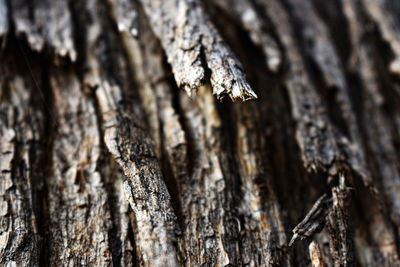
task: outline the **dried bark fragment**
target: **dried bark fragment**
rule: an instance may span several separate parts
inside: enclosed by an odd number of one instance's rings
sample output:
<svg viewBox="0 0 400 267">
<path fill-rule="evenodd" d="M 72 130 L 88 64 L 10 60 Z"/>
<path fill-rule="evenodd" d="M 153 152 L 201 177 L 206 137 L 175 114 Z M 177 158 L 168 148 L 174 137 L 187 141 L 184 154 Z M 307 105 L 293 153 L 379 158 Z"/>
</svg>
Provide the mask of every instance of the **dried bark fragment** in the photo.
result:
<svg viewBox="0 0 400 267">
<path fill-rule="evenodd" d="M 132 74 L 138 87 L 139 95 L 143 104 L 143 110 L 147 119 L 149 133 L 153 141 L 153 147 L 158 157 L 161 157 L 162 152 L 161 143 L 162 142 L 161 138 L 160 121 L 159 115 L 164 113 L 160 111 L 154 90 L 158 83 L 165 83 L 166 75 L 160 71 L 160 68 L 163 55 L 161 53 L 157 55 L 155 60 L 152 50 L 154 44 L 154 40 L 150 39 L 149 40 L 145 39 L 148 43 L 142 44 L 147 47 L 144 51 L 141 47 L 141 43 L 130 35 L 123 33 L 122 36 L 122 40 L 124 44 L 125 50 L 127 53 L 129 63 L 132 70 Z M 140 39 L 143 39 L 143 36 L 148 36 L 150 32 L 142 32 Z M 168 90 L 171 88 L 164 88 L 161 90 Z M 151 30 L 148 27 L 147 31 Z M 159 62 L 152 62 L 154 61 L 161 61 Z"/>
<path fill-rule="evenodd" d="M 40 110 L 31 107 L 33 85 L 28 77 L 16 74 L 8 78 L 7 84 L 3 79 L 4 70 L 1 68 L 0 79 L 1 98 L 0 117 L 0 214 L 0 266 L 38 266 L 41 245 L 33 197 L 35 188 L 34 184 L 37 180 L 35 170 L 36 157 L 40 158 L 40 150 L 38 145 L 44 121 Z"/>
<path fill-rule="evenodd" d="M 20 37 L 24 36 L 33 50 L 42 51 L 45 45 L 47 45 L 53 53 L 62 57 L 69 57 L 71 61 L 76 61 L 77 53 L 74 46 L 72 28 L 72 21 L 70 12 L 68 6 L 68 1 L 36 0 L 15 0 L 11 1 L 12 19 L 14 22 L 16 35 Z"/>
<path fill-rule="evenodd" d="M 203 63 L 211 70 L 211 76 L 210 80 L 213 88 L 213 92 L 219 100 L 227 94 L 233 100 L 239 99 L 243 101 L 258 98 L 247 82 L 240 63 L 229 48 L 223 41 L 220 35 L 207 17 L 202 8 L 197 0 L 180 0 L 158 1 L 140 0 L 148 17 L 153 30 L 160 39 L 166 53 L 168 60 L 172 67 L 177 84 L 187 92 L 189 96 L 193 95 L 199 86 L 203 84 L 205 79 L 205 71 Z M 204 52 L 204 60 L 202 53 Z"/>
<path fill-rule="evenodd" d="M 365 8 L 365 10 L 377 25 L 383 39 L 385 41 L 388 43 L 394 55 L 394 57 L 390 64 L 389 69 L 392 73 L 400 76 L 400 22 L 398 19 L 398 14 L 389 6 L 394 4 L 389 1 L 385 0 L 362 0 L 363 4 Z"/>
<path fill-rule="evenodd" d="M 289 243 L 290 247 L 299 236 L 302 239 L 307 238 L 311 236 L 316 232 L 321 231 L 325 224 L 327 214 L 329 205 L 328 204 L 328 197 L 325 193 L 317 200 L 311 209 L 307 214 L 305 218 L 292 230 L 293 234 L 292 238 Z"/>
<path fill-rule="evenodd" d="M 107 195 L 103 179 L 98 171 L 100 151 L 100 137 L 98 129 L 96 111 L 93 102 L 84 95 L 80 84 L 76 76 L 70 72 L 57 70 L 53 68 L 50 77 L 57 117 L 57 136 L 53 142 L 52 161 L 52 170 L 46 181 L 48 189 L 49 232 L 49 265 L 55 265 L 60 261 L 69 266 L 74 266 L 78 263 L 84 265 L 108 266 L 112 262 L 108 233 L 111 227 L 111 220 L 107 202 Z"/>
<path fill-rule="evenodd" d="M 330 253 L 334 263 L 334 266 L 353 266 L 355 259 L 351 229 L 349 223 L 349 211 L 348 207 L 349 201 L 349 189 L 345 185 L 344 177 L 341 173 L 339 179 L 340 179 L 339 186 L 332 188 L 332 198 L 328 200 L 326 194 L 320 197 L 306 216 L 293 230 L 294 234 L 289 244 L 292 245 L 299 236 L 301 239 L 310 237 L 316 232 L 321 231 L 326 223 L 329 232 L 330 244 Z"/>
<path fill-rule="evenodd" d="M 282 57 L 280 49 L 276 41 L 267 31 L 268 26 L 262 18 L 257 14 L 256 10 L 251 1 L 247 0 L 219 0 L 214 2 L 226 12 L 234 19 L 239 19 L 242 27 L 248 31 L 251 39 L 255 44 L 261 47 L 266 58 L 266 65 L 270 71 L 274 72 L 278 72 L 282 62 Z"/>
</svg>

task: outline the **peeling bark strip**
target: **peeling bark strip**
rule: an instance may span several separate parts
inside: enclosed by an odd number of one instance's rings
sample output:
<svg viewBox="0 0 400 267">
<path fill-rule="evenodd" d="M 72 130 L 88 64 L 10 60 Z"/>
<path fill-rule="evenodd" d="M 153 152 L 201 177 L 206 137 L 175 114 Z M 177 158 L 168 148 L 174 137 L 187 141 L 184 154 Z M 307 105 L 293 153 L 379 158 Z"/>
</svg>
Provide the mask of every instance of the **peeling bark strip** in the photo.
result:
<svg viewBox="0 0 400 267">
<path fill-rule="evenodd" d="M 168 58 L 168 62 L 171 64 L 177 84 L 187 92 L 191 97 L 203 83 L 204 84 L 206 70 L 203 64 L 207 66 L 211 71 L 211 82 L 213 89 L 213 93 L 220 99 L 227 95 L 234 101 L 239 99 L 243 101 L 258 98 L 247 82 L 241 65 L 233 53 L 224 42 L 218 32 L 202 9 L 198 0 L 169 0 L 165 1 L 157 0 L 140 0 L 149 18 L 154 31 L 160 39 Z"/>
<path fill-rule="evenodd" d="M 104 136 L 105 142 L 107 147 L 116 160 L 120 165 L 128 179 L 124 182 L 125 194 L 135 214 L 139 234 L 137 237 L 137 245 L 141 254 L 142 259 L 144 266 L 178 266 L 176 249 L 174 245 L 176 241 L 177 228 L 175 215 L 170 205 L 170 196 L 164 183 L 158 161 L 152 148 L 150 139 L 141 127 L 139 122 L 135 122 L 134 118 L 126 114 L 120 113 L 124 110 L 116 105 L 122 98 L 121 93 L 117 87 L 112 88 L 105 83 L 96 92 L 103 117 L 105 131 Z"/>
</svg>

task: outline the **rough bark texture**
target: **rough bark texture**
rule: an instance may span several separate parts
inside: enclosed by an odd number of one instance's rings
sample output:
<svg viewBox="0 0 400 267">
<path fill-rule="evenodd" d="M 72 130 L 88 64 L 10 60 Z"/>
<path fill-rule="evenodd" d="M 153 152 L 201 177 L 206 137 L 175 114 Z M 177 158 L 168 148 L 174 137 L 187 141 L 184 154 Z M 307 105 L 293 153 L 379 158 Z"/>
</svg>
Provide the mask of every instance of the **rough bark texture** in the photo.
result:
<svg viewBox="0 0 400 267">
<path fill-rule="evenodd" d="M 400 83 L 400 4 L 389 0 L 118 0 L 0 0 L 0 266 L 357 266 L 400 266 Z"/>
</svg>

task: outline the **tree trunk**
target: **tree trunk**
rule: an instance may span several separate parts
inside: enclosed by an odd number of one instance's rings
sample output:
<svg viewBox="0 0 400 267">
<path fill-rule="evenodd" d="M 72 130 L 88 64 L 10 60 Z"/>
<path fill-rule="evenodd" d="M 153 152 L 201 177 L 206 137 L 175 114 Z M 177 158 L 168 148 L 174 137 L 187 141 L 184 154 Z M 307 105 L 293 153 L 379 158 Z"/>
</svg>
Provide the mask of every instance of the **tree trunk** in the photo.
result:
<svg viewBox="0 0 400 267">
<path fill-rule="evenodd" d="M 0 0 L 0 266 L 13 266 L 400 266 L 400 4 L 392 0 L 110 0 Z"/>
</svg>

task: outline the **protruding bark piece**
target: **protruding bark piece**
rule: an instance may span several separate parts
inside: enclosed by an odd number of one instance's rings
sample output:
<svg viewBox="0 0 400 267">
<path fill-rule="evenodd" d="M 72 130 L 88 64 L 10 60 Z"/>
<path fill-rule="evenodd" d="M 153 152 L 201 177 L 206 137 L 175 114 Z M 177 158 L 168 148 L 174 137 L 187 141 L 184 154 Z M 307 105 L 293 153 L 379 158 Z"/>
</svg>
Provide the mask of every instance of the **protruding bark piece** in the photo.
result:
<svg viewBox="0 0 400 267">
<path fill-rule="evenodd" d="M 20 37 L 24 36 L 33 50 L 42 51 L 45 45 L 48 45 L 53 53 L 61 57 L 69 57 L 71 61 L 75 61 L 77 57 L 77 53 L 74 46 L 71 14 L 68 5 L 68 1 L 36 0 L 31 1 L 27 0 L 14 0 L 10 1 L 12 9 L 12 19 L 15 25 L 16 35 Z"/>
<path fill-rule="evenodd" d="M 344 174 L 339 174 L 339 186 L 332 188 L 332 199 L 328 200 L 326 194 L 320 197 L 306 216 L 303 221 L 298 224 L 293 231 L 294 234 L 289 244 L 290 246 L 299 237 L 302 239 L 308 237 L 317 232 L 322 230 L 322 229 L 326 223 L 329 232 L 331 256 L 332 256 L 335 266 L 353 266 L 354 262 L 354 257 L 353 244 L 350 225 L 349 224 L 348 206 L 349 198 L 349 188 L 345 187 Z"/>
<path fill-rule="evenodd" d="M 310 237 L 313 234 L 319 231 L 321 231 L 325 224 L 327 214 L 329 205 L 328 203 L 328 197 L 325 193 L 316 201 L 312 208 L 308 213 L 304 219 L 292 230 L 293 234 L 292 238 L 289 243 L 290 247 L 296 240 L 298 238 L 302 239 Z"/>
<path fill-rule="evenodd" d="M 153 30 L 160 39 L 166 53 L 168 60 L 172 67 L 177 84 L 187 92 L 191 97 L 196 91 L 205 81 L 206 65 L 211 72 L 211 76 L 210 80 L 213 88 L 213 92 L 219 100 L 227 94 L 234 101 L 239 99 L 243 101 L 258 98 L 246 80 L 241 64 L 231 50 L 225 43 L 215 27 L 207 17 L 202 8 L 198 0 L 169 0 L 165 1 L 159 0 L 140 0 L 149 19 Z"/>
<path fill-rule="evenodd" d="M 274 72 L 278 72 L 282 62 L 282 57 L 280 49 L 277 43 L 273 37 L 267 32 L 268 25 L 266 25 L 265 21 L 260 17 L 252 3 L 248 0 L 219 0 L 214 2 L 219 6 L 226 12 L 234 19 L 239 19 L 242 26 L 248 32 L 251 39 L 256 45 L 260 46 L 263 51 L 266 58 L 266 65 L 270 71 Z"/>
</svg>

